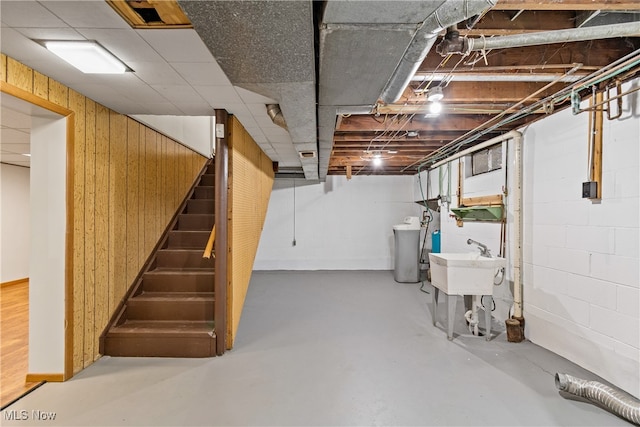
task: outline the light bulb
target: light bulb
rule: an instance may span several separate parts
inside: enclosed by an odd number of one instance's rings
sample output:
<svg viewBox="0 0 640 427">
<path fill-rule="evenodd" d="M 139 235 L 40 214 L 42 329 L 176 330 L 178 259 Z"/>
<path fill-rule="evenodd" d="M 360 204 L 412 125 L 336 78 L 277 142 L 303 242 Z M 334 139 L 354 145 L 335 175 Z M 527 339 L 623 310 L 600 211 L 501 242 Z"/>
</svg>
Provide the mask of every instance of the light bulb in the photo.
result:
<svg viewBox="0 0 640 427">
<path fill-rule="evenodd" d="M 375 154 L 373 158 L 372 162 L 374 166 L 380 166 L 382 163 L 382 159 L 380 155 L 381 154 Z"/>
<path fill-rule="evenodd" d="M 429 114 L 434 115 L 439 115 L 442 110 L 442 104 L 438 102 L 432 102 L 429 106 Z"/>
</svg>

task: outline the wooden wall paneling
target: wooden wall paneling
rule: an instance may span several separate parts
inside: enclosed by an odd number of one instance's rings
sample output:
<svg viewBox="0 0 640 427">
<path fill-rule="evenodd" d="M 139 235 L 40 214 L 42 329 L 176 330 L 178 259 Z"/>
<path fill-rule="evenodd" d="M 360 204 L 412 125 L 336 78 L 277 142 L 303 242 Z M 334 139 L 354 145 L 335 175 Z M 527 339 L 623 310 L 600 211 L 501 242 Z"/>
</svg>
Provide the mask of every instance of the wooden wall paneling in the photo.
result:
<svg viewBox="0 0 640 427">
<path fill-rule="evenodd" d="M 114 249 L 109 251 L 112 253 L 113 265 L 114 285 L 114 290 L 111 295 L 109 315 L 111 315 L 128 289 L 126 269 L 127 265 L 127 249 L 126 245 L 127 235 L 126 227 L 127 187 L 128 183 L 127 170 L 127 120 L 125 116 L 112 111 L 110 117 L 110 150 L 111 154 L 110 163 L 111 167 L 110 171 L 115 174 L 115 178 L 110 177 L 110 182 L 114 183 L 113 203 L 110 207 L 113 217 L 113 230 L 110 230 L 110 239 L 113 235 Z"/>
<path fill-rule="evenodd" d="M 7 59 L 7 83 L 17 87 L 30 93 L 33 93 L 33 70 L 29 67 L 9 57 Z"/>
<path fill-rule="evenodd" d="M 49 79 L 49 95 L 48 97 L 49 101 L 64 107 L 68 107 L 68 95 L 69 89 L 65 86 L 58 82 L 52 79 Z"/>
<path fill-rule="evenodd" d="M 139 176 L 138 168 L 140 163 L 140 151 L 139 147 L 140 135 L 139 124 L 135 120 L 128 118 L 127 123 L 128 130 L 127 135 L 127 186 L 126 209 L 126 228 L 127 240 L 126 244 L 127 260 L 127 264 L 126 268 L 127 272 L 126 280 L 127 286 L 130 286 L 140 270 L 139 251 L 138 243 L 139 241 L 139 208 L 138 204 Z"/>
<path fill-rule="evenodd" d="M 85 368 L 93 362 L 94 347 L 95 299 L 95 242 L 96 238 L 95 234 L 96 224 L 95 212 L 96 184 L 96 103 L 87 98 L 85 109 L 85 226 L 85 261 L 84 290 L 84 341 L 83 364 Z"/>
<path fill-rule="evenodd" d="M 73 374 L 79 372 L 84 366 L 84 337 L 85 285 L 85 160 L 86 153 L 85 132 L 85 105 L 86 97 L 74 91 L 69 91 L 69 108 L 75 112 L 74 177 L 74 245 L 73 257 L 74 271 L 73 275 L 74 291 L 73 300 L 74 304 L 73 323 Z"/>
<path fill-rule="evenodd" d="M 0 54 L 0 81 L 6 82 L 7 80 L 7 56 L 3 54 Z"/>
<path fill-rule="evenodd" d="M 161 136 L 162 144 L 162 187 L 163 213 L 163 223 L 167 224 L 173 213 L 172 208 L 172 202 L 169 196 L 168 187 L 168 176 L 169 178 L 168 169 L 169 165 L 168 156 L 168 147 L 170 142 L 165 135 Z"/>
<path fill-rule="evenodd" d="M 170 201 L 171 209 L 172 213 L 176 211 L 178 206 L 178 199 L 176 190 L 177 186 L 176 182 L 177 172 L 176 164 L 175 160 L 176 146 L 172 141 L 169 141 L 168 148 L 168 153 L 167 157 L 168 163 L 168 185 L 167 194 Z"/>
<path fill-rule="evenodd" d="M 146 245 L 145 241 L 146 221 L 145 208 L 146 188 L 146 128 L 143 126 L 139 126 L 139 151 L 138 174 L 139 178 L 138 185 L 138 217 L 139 221 L 138 232 L 138 264 L 142 266 L 146 259 Z"/>
<path fill-rule="evenodd" d="M 145 181 L 144 214 L 145 218 L 144 241 L 144 254 L 150 254 L 153 247 L 156 225 L 153 215 L 155 211 L 155 185 L 156 173 L 155 150 L 156 134 L 150 129 L 146 129 L 145 134 Z"/>
<path fill-rule="evenodd" d="M 185 147 L 181 145 L 177 145 L 178 151 L 177 155 L 178 167 L 178 172 L 179 170 L 177 182 L 179 186 L 178 190 L 178 194 L 181 195 L 183 194 L 185 190 L 184 188 L 185 166 Z"/>
<path fill-rule="evenodd" d="M 33 94 L 41 98 L 45 99 L 49 99 L 49 79 L 47 76 L 40 73 L 34 70 L 33 75 Z M 78 126 L 76 123 L 76 129 Z"/>
<path fill-rule="evenodd" d="M 165 228 L 164 215 L 164 198 L 162 192 L 163 188 L 162 174 L 163 160 L 162 141 L 163 135 L 156 135 L 156 156 L 157 160 L 156 179 L 156 199 L 157 201 L 155 214 L 156 224 L 156 236 L 157 234 L 156 242 Z"/>
<path fill-rule="evenodd" d="M 109 273 L 110 264 L 109 243 L 109 157 L 109 109 L 97 103 L 96 114 L 96 203 L 95 214 L 96 222 L 95 226 L 96 268 L 94 343 L 93 361 L 99 357 L 98 349 L 99 337 L 110 316 L 109 309 L 109 291 L 113 285 Z"/>
</svg>

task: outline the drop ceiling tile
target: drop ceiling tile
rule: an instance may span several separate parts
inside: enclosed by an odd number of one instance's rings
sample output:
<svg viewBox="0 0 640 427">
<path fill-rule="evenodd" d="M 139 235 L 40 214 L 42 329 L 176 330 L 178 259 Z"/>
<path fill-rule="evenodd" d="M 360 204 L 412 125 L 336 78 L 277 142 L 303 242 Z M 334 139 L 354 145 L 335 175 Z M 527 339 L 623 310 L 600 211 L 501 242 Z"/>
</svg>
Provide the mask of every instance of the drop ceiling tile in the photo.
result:
<svg viewBox="0 0 640 427">
<path fill-rule="evenodd" d="M 0 2 L 0 16 L 3 23 L 8 23 L 14 27 L 29 27 L 36 28 L 40 27 L 59 28 L 68 27 L 66 23 L 57 17 L 41 4 L 34 1 L 10 1 L 4 0 Z"/>
<path fill-rule="evenodd" d="M 77 30 L 88 39 L 97 41 L 121 60 L 125 62 L 130 61 L 157 62 L 166 62 L 136 31 L 130 28 L 117 30 L 97 29 L 81 29 Z"/>
<path fill-rule="evenodd" d="M 140 114 L 163 115 L 172 115 L 179 116 L 183 115 L 180 109 L 174 105 L 165 101 L 164 103 L 159 103 L 141 104 L 141 111 L 135 112 L 130 112 L 127 114 Z"/>
<path fill-rule="evenodd" d="M 168 63 L 128 61 L 128 65 L 134 70 L 136 76 L 147 84 L 150 85 L 186 85 L 187 83 Z"/>
<path fill-rule="evenodd" d="M 176 104 L 176 105 L 184 115 L 191 116 L 215 116 L 215 111 L 208 103 L 204 102 L 205 103 L 185 104 Z"/>
<path fill-rule="evenodd" d="M 203 98 L 190 86 L 186 85 L 150 85 L 155 90 L 167 100 L 175 104 L 186 104 L 199 103 L 203 102 Z"/>
<path fill-rule="evenodd" d="M 271 104 L 278 103 L 272 99 L 267 97 L 245 89 L 238 86 L 235 86 L 237 92 L 244 102 L 248 104 Z"/>
<path fill-rule="evenodd" d="M 225 108 L 225 106 L 231 106 L 242 105 L 242 109 L 248 112 L 248 110 L 242 103 L 240 98 L 232 86 L 194 86 L 195 89 L 201 94 L 203 98 L 209 102 L 212 107 L 217 108 Z"/>
<path fill-rule="evenodd" d="M 129 28 L 128 24 L 105 1 L 47 1 L 42 4 L 58 17 L 70 26 L 82 28 L 108 28 L 112 29 Z"/>
<path fill-rule="evenodd" d="M 216 62 L 205 63 L 183 62 L 172 62 L 171 64 L 180 75 L 193 86 L 222 85 L 231 86 L 231 83 L 225 74 Z"/>
<path fill-rule="evenodd" d="M 247 108 L 248 108 L 251 113 L 255 118 L 262 117 L 268 117 L 267 115 L 266 104 L 262 103 L 246 103 Z M 237 91 L 237 86 L 236 89 Z"/>
<path fill-rule="evenodd" d="M 66 27 L 64 28 L 14 28 L 19 32 L 26 37 L 32 40 L 85 40 L 85 37 L 73 28 Z"/>
<path fill-rule="evenodd" d="M 264 133 L 269 139 L 271 141 L 278 140 L 276 139 L 281 138 L 287 141 L 291 141 L 289 133 L 284 129 L 277 126 L 266 128 L 262 128 Z"/>
<path fill-rule="evenodd" d="M 268 145 L 268 141 L 261 129 L 257 128 L 245 128 L 254 140 L 256 142 L 261 144 L 263 143 L 267 143 Z"/>
<path fill-rule="evenodd" d="M 41 55 L 53 55 L 46 50 L 43 46 L 29 39 L 15 29 L 4 27 L 0 31 L 0 38 L 2 53 L 30 66 L 29 62 L 32 62 L 41 58 Z M 5 2 L 0 1 L 0 4 Z"/>
<path fill-rule="evenodd" d="M 169 62 L 214 62 L 215 60 L 196 32 L 191 29 L 144 29 L 135 31 L 143 38 L 163 57 Z"/>
<path fill-rule="evenodd" d="M 30 133 L 24 131 L 8 128 L 2 128 L 0 131 L 1 143 L 4 149 L 14 152 L 18 152 L 8 149 L 11 147 L 17 150 L 22 149 L 25 147 L 17 147 L 16 145 L 30 144 Z"/>
<path fill-rule="evenodd" d="M 2 147 L 2 151 L 6 153 L 21 154 L 26 154 L 30 153 L 30 142 L 28 141 L 25 143 L 11 143 L 10 139 L 6 144 L 3 139 L 3 141 L 0 145 Z"/>
<path fill-rule="evenodd" d="M 218 108 L 224 108 L 230 113 L 235 115 L 242 114 L 250 114 L 249 111 L 245 105 L 240 103 L 238 104 L 230 103 Z"/>
<path fill-rule="evenodd" d="M 245 129 L 252 128 L 258 128 L 257 124 L 250 113 L 242 111 L 243 112 L 235 113 L 234 114 L 239 120 Z"/>
</svg>

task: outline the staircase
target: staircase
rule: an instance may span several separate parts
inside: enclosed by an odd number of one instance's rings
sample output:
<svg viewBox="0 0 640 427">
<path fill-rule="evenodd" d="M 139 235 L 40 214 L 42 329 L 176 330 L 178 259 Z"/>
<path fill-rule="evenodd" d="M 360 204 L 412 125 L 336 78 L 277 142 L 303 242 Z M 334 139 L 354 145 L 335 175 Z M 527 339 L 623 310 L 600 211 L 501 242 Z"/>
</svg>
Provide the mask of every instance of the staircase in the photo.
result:
<svg viewBox="0 0 640 427">
<path fill-rule="evenodd" d="M 203 258 L 203 252 L 214 224 L 214 166 L 211 161 L 205 168 L 191 194 L 163 237 L 156 252 L 149 261 L 106 331 L 100 338 L 100 353 L 111 356 L 206 357 L 216 356 L 216 337 L 214 329 L 214 258 Z"/>
</svg>

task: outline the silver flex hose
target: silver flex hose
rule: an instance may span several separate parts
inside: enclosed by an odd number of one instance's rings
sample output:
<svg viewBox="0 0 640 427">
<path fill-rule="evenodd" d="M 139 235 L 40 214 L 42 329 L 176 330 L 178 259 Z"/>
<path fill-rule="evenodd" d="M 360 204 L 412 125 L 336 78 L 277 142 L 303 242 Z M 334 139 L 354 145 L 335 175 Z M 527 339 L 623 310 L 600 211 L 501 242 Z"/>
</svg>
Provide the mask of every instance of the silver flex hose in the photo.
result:
<svg viewBox="0 0 640 427">
<path fill-rule="evenodd" d="M 640 425 L 640 401 L 621 390 L 608 386 L 596 381 L 590 381 L 579 379 L 563 373 L 556 373 L 555 378 L 555 384 L 558 389 L 587 399 L 600 404 L 611 412 L 637 425 Z"/>
</svg>

